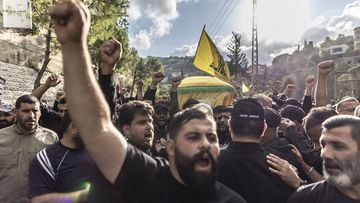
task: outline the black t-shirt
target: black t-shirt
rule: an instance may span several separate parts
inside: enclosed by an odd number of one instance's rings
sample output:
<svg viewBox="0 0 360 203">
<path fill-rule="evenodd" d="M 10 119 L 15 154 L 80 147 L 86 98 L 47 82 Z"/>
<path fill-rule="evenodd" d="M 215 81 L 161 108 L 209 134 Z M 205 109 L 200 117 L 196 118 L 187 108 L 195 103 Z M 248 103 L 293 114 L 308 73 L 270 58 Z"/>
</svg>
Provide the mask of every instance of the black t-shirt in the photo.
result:
<svg viewBox="0 0 360 203">
<path fill-rule="evenodd" d="M 90 177 L 93 172 L 94 164 L 90 157 L 87 153 L 84 148 L 78 149 L 71 149 L 66 147 L 59 142 L 46 148 L 39 152 L 32 162 L 29 169 L 29 198 L 36 196 L 56 192 L 64 193 L 77 191 L 86 188 L 86 183 L 90 183 Z"/>
<path fill-rule="evenodd" d="M 219 142 L 220 145 L 225 146 L 229 144 L 232 141 L 231 134 L 228 130 L 226 131 L 217 131 Z"/>
<path fill-rule="evenodd" d="M 276 155 L 283 159 L 288 161 L 291 164 L 297 168 L 300 168 L 295 156 L 294 155 L 291 150 L 293 148 L 291 148 L 287 139 L 283 138 L 276 138 L 270 140 L 262 144 L 261 147 L 265 152 L 266 154 L 270 154 L 271 153 Z"/>
<path fill-rule="evenodd" d="M 92 185 L 91 185 L 87 200 L 87 203 L 125 203 L 121 194 L 119 190 L 102 175 L 99 169 L 96 169 L 95 172 L 92 177 Z"/>
<path fill-rule="evenodd" d="M 167 132 L 167 128 L 162 126 L 154 125 L 154 142 L 161 139 L 161 138 L 166 139 Z"/>
<path fill-rule="evenodd" d="M 39 122 L 39 124 L 43 127 L 48 128 L 56 132 L 60 140 L 62 137 L 61 122 L 61 118 L 58 112 L 55 111 L 50 107 L 43 103 L 41 103 L 40 106 L 41 112 L 41 116 Z"/>
<path fill-rule="evenodd" d="M 240 196 L 224 185 L 218 182 L 217 181 L 212 192 L 206 195 L 202 195 L 191 190 L 177 181 L 170 172 L 169 164 L 165 159 L 159 158 L 153 158 L 137 149 L 129 144 L 125 161 L 112 189 L 103 192 L 113 192 L 114 189 L 118 191 L 122 194 L 122 201 L 129 203 L 136 202 L 143 203 L 141 202 L 168 203 L 200 203 L 204 202 L 209 203 L 240 203 L 245 202 Z M 107 202 L 104 198 L 102 201 Z"/>
<path fill-rule="evenodd" d="M 296 192 L 289 198 L 288 203 L 302 203 L 306 202 L 327 203 L 360 203 L 360 200 L 355 200 L 350 198 L 342 193 L 334 186 L 328 183 L 324 180 L 318 182 L 300 187 L 297 192 Z"/>
<path fill-rule="evenodd" d="M 250 203 L 279 203 L 286 202 L 287 200 L 294 190 L 283 182 L 280 177 L 272 173 L 268 168 L 269 166 L 266 161 L 265 152 L 260 147 L 259 143 L 251 143 L 231 142 L 228 147 L 224 150 L 222 152 L 219 159 L 219 165 L 218 180 L 242 196 L 247 201 Z"/>
<path fill-rule="evenodd" d="M 307 176 L 305 172 L 302 169 L 295 156 L 291 151 L 292 149 L 289 144 L 290 144 L 286 138 L 280 138 L 276 137 L 276 138 L 270 140 L 262 144 L 261 147 L 265 152 L 267 154 L 274 154 L 283 159 L 287 161 L 291 164 L 298 169 L 299 175 L 301 178 L 310 181 Z"/>
</svg>

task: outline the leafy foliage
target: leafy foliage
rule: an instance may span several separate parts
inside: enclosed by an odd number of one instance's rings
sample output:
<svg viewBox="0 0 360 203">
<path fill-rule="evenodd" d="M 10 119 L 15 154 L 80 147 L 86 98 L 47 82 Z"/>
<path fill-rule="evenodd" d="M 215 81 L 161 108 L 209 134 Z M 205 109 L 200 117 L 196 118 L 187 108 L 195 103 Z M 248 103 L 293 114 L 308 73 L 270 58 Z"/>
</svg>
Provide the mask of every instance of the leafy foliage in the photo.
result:
<svg viewBox="0 0 360 203">
<path fill-rule="evenodd" d="M 128 23 L 126 19 L 127 17 L 127 10 L 129 6 L 129 0 L 84 0 L 84 2 L 88 7 L 90 11 L 92 20 L 91 25 L 91 29 L 89 34 L 88 43 L 90 51 L 94 64 L 99 64 L 100 59 L 99 50 L 100 45 L 106 40 L 113 38 L 117 39 L 122 43 L 124 52 L 123 56 L 123 60 L 130 63 L 132 59 L 137 59 L 132 55 L 137 53 L 130 49 L 129 50 L 127 30 Z M 59 50 L 59 46 L 54 37 L 52 31 L 52 24 L 47 11 L 48 6 L 52 4 L 54 0 L 31 0 L 33 13 L 33 28 L 30 34 L 37 35 L 44 35 L 46 40 L 47 45 L 44 51 L 45 51 L 44 62 L 34 86 L 38 86 L 43 73 L 47 69 L 47 65 L 51 59 L 50 57 L 50 53 L 55 53 Z M 125 59 L 128 55 L 131 59 Z M 125 62 L 122 63 L 123 66 Z"/>
<path fill-rule="evenodd" d="M 242 49 L 241 46 L 241 37 L 240 33 L 232 32 L 232 37 L 229 44 L 227 48 L 228 48 L 229 52 L 231 53 L 227 55 L 230 59 L 229 63 L 228 61 L 229 69 L 231 75 L 235 75 L 235 79 L 239 75 L 243 77 L 247 76 L 248 64 L 248 60 L 246 59 L 246 55 Z"/>
<path fill-rule="evenodd" d="M 149 56 L 145 59 L 141 58 L 140 59 L 136 66 L 134 70 L 134 78 L 137 80 L 142 80 L 146 83 L 148 83 L 153 73 L 164 70 L 163 69 L 163 65 L 159 58 Z"/>
</svg>

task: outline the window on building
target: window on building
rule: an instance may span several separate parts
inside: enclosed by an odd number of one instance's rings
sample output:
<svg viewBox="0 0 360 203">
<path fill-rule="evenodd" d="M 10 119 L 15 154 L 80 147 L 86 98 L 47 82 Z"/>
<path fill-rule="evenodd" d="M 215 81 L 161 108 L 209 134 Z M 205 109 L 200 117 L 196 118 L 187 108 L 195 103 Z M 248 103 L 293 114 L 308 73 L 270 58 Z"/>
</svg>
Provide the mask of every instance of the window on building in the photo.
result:
<svg viewBox="0 0 360 203">
<path fill-rule="evenodd" d="M 338 53 L 343 51 L 343 50 L 340 46 L 339 48 L 335 48 L 331 51 L 334 53 Z"/>
</svg>

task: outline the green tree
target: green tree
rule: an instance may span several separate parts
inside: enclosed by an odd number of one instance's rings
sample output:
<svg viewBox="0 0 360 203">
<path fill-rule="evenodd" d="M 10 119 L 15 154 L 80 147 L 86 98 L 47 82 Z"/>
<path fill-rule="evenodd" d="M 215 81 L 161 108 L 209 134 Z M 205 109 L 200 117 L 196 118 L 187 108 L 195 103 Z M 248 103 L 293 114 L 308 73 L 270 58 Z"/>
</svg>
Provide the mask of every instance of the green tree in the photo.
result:
<svg viewBox="0 0 360 203">
<path fill-rule="evenodd" d="M 163 65 L 160 59 L 156 57 L 150 56 L 146 57 L 148 58 L 139 58 L 138 62 L 137 63 L 132 70 L 132 72 L 131 72 L 133 80 L 132 85 L 132 90 L 134 89 L 135 83 L 136 81 L 141 80 L 145 83 L 143 84 L 149 84 L 151 80 L 152 76 L 153 73 L 158 72 L 163 70 Z"/>
<path fill-rule="evenodd" d="M 152 56 L 148 56 L 147 58 L 140 58 L 140 59 L 135 67 L 134 72 L 134 76 L 136 80 L 146 80 L 152 77 L 149 77 L 154 73 L 162 70 L 163 69 L 163 65 L 161 61 L 157 58 Z"/>
<path fill-rule="evenodd" d="M 127 15 L 127 10 L 129 6 L 129 0 L 84 0 L 84 2 L 88 7 L 90 11 L 92 20 L 90 33 L 88 41 L 90 52 L 95 64 L 99 64 L 99 54 L 98 50 L 103 41 L 113 37 L 119 39 L 123 43 L 124 53 L 128 50 L 127 28 L 128 24 L 126 19 Z M 33 12 L 33 28 L 31 32 L 34 35 L 44 35 L 46 42 L 44 58 L 42 66 L 34 83 L 34 89 L 40 85 L 40 81 L 43 75 L 46 70 L 51 59 L 51 53 L 56 53 L 59 47 L 53 36 L 52 29 L 52 24 L 47 11 L 48 8 L 55 0 L 31 0 Z"/>
<path fill-rule="evenodd" d="M 163 65 L 160 59 L 156 57 L 150 56 L 149 55 L 146 59 L 146 65 L 150 74 L 154 72 L 162 71 L 163 69 Z"/>
<path fill-rule="evenodd" d="M 32 10 L 34 11 L 32 16 L 33 24 L 33 29 L 31 30 L 31 34 L 36 35 L 43 35 L 45 38 L 45 47 L 44 60 L 41 67 L 39 72 L 38 73 L 37 77 L 34 82 L 34 89 L 40 85 L 40 81 L 43 75 L 46 70 L 49 63 L 51 59 L 50 54 L 56 52 L 57 48 L 55 40 L 52 40 L 52 23 L 49 17 L 49 15 L 47 15 L 47 9 L 49 5 L 54 1 L 50 0 L 32 0 Z"/>
<path fill-rule="evenodd" d="M 227 55 L 230 59 L 229 63 L 228 61 L 229 69 L 231 75 L 235 75 L 235 78 L 238 78 L 238 76 L 246 77 L 247 76 L 248 64 L 248 60 L 246 59 L 246 55 L 242 49 L 241 46 L 241 37 L 240 33 L 232 32 L 232 37 L 229 44 L 227 48 L 230 53 L 230 54 Z"/>
</svg>

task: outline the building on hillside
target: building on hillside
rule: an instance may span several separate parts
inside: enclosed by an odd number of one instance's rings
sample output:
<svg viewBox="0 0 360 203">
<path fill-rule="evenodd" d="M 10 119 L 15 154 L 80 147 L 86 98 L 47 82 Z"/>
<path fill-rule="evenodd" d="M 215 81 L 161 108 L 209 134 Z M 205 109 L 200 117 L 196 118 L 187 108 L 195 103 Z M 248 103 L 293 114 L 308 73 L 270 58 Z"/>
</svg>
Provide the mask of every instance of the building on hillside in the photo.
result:
<svg viewBox="0 0 360 203">
<path fill-rule="evenodd" d="M 348 51 L 350 47 L 346 44 L 341 44 L 339 45 L 332 45 L 328 47 L 324 48 L 321 49 L 321 56 L 334 55 L 344 54 Z"/>
<path fill-rule="evenodd" d="M 162 57 L 164 58 L 160 58 L 160 59 L 164 66 L 164 70 L 166 77 L 163 81 L 162 83 L 167 84 L 171 84 L 171 77 L 173 76 L 180 75 L 184 78 L 192 76 L 208 76 L 210 75 L 196 68 L 193 64 L 193 58 L 191 57 Z"/>
<path fill-rule="evenodd" d="M 296 53 L 309 57 L 308 56 L 318 55 L 319 51 L 319 48 L 314 45 L 314 41 L 309 41 L 308 43 L 305 39 L 304 44 L 304 46 L 302 50 L 298 50 Z"/>
<path fill-rule="evenodd" d="M 352 57 L 355 53 L 360 51 L 360 27 L 356 27 L 355 29 L 354 27 L 354 36 L 346 36 L 342 34 L 338 35 L 337 39 L 333 40 L 329 37 L 326 37 L 325 41 L 320 45 L 320 55 L 325 58 L 330 59 L 335 59 L 343 57 Z M 360 53 L 355 54 L 360 56 Z M 345 61 L 348 62 L 349 60 Z M 355 62 L 357 62 L 356 59 Z"/>
<path fill-rule="evenodd" d="M 360 27 L 356 27 L 354 30 L 354 50 L 356 51 L 360 51 Z"/>
<path fill-rule="evenodd" d="M 267 77 L 270 81 L 287 79 L 285 77 L 291 77 L 296 84 L 297 89 L 294 97 L 299 98 L 303 98 L 303 90 L 305 87 L 305 78 L 310 75 L 316 75 L 317 71 L 317 64 L 326 60 L 334 60 L 337 65 L 335 71 L 329 76 L 328 87 L 328 94 L 329 98 L 335 99 L 342 96 L 351 94 L 355 89 L 355 96 L 360 97 L 359 83 L 360 77 L 360 67 L 358 66 L 360 63 L 360 27 L 356 27 L 354 30 L 354 36 L 346 36 L 340 33 L 336 39 L 332 39 L 329 37 L 325 37 L 325 39 L 318 48 L 313 41 L 304 41 L 303 49 L 301 49 L 299 44 L 298 49 L 291 54 L 282 54 L 274 58 L 270 67 L 268 67 L 268 73 Z"/>
</svg>

